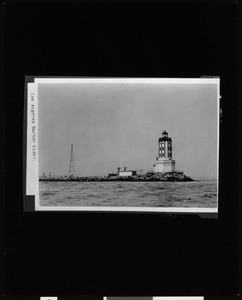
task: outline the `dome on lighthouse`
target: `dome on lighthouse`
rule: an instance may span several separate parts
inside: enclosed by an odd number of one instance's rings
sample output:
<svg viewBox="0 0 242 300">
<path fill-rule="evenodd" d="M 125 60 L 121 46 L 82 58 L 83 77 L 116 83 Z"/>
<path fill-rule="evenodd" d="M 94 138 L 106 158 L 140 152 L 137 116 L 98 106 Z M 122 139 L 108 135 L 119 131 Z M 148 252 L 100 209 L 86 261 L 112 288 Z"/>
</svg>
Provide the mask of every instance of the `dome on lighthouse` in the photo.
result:
<svg viewBox="0 0 242 300">
<path fill-rule="evenodd" d="M 171 141 L 171 139 L 172 138 L 168 137 L 168 132 L 166 130 L 162 130 L 162 137 L 159 138 L 159 141 L 163 141 L 167 140 Z"/>
</svg>

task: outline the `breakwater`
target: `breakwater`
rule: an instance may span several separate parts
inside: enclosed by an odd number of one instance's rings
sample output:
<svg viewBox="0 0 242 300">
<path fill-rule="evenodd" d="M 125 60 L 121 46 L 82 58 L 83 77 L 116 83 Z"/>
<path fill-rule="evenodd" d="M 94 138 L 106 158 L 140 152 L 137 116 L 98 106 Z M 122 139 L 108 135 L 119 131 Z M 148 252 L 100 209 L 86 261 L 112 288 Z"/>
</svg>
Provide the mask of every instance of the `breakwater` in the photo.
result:
<svg viewBox="0 0 242 300">
<path fill-rule="evenodd" d="M 194 181 L 193 179 L 188 176 L 184 175 L 183 172 L 168 172 L 166 173 L 161 173 L 163 174 L 155 173 L 147 173 L 143 175 L 139 175 L 131 176 L 124 177 L 115 175 L 102 177 L 100 176 L 87 176 L 83 177 L 71 176 L 62 176 L 44 177 L 40 177 L 39 181 L 70 181 L 79 182 L 77 181 L 84 182 L 100 182 L 121 181 L 126 181 L 141 182 L 146 181 L 150 182 L 157 181 L 163 181 L 174 182 L 179 181 L 181 182 Z"/>
</svg>

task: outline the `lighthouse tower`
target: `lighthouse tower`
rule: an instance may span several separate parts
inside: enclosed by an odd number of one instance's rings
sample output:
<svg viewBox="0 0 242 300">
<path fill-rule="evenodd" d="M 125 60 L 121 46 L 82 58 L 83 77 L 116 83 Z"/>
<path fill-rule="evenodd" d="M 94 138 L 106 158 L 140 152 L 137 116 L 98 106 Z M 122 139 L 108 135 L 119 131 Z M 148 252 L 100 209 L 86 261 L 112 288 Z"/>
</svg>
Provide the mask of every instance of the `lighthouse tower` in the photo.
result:
<svg viewBox="0 0 242 300">
<path fill-rule="evenodd" d="M 166 130 L 162 130 L 162 137 L 159 138 L 158 143 L 158 157 L 156 157 L 156 161 L 154 165 L 154 172 L 157 173 L 162 173 L 175 171 L 175 160 L 172 159 L 172 140 L 168 135 L 167 131 Z"/>
</svg>

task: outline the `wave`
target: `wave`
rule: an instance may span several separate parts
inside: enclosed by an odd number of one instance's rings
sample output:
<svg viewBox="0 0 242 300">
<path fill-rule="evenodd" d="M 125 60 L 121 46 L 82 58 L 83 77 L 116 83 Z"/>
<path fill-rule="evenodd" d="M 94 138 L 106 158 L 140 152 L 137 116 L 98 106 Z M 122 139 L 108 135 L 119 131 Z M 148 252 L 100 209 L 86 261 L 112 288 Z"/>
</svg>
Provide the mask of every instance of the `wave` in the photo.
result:
<svg viewBox="0 0 242 300">
<path fill-rule="evenodd" d="M 158 182 L 124 182 L 120 183 L 114 182 L 96 183 L 86 182 L 82 183 L 70 182 L 48 182 L 40 182 L 40 205 L 60 205 L 61 202 L 63 205 L 88 206 L 131 206 L 164 207 L 190 207 L 217 207 L 217 186 L 216 182 L 213 183 L 205 181 L 203 182 L 176 183 Z"/>
</svg>

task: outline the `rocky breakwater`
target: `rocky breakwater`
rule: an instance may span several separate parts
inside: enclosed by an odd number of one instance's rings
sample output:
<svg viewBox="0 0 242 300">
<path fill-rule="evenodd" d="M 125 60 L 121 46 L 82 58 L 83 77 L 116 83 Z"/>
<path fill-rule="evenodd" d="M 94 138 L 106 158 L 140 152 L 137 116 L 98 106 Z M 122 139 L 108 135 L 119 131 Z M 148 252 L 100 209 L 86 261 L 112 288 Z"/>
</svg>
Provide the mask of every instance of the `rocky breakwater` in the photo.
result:
<svg viewBox="0 0 242 300">
<path fill-rule="evenodd" d="M 43 181 L 70 181 L 91 182 L 124 181 L 156 181 L 177 182 L 183 182 L 194 181 L 194 180 L 180 171 L 175 171 L 171 172 L 161 173 L 148 172 L 142 175 L 137 175 L 124 177 L 120 176 L 107 176 L 103 177 L 99 176 L 85 177 L 69 177 L 65 176 L 55 177 L 42 177 L 38 180 Z"/>
</svg>

